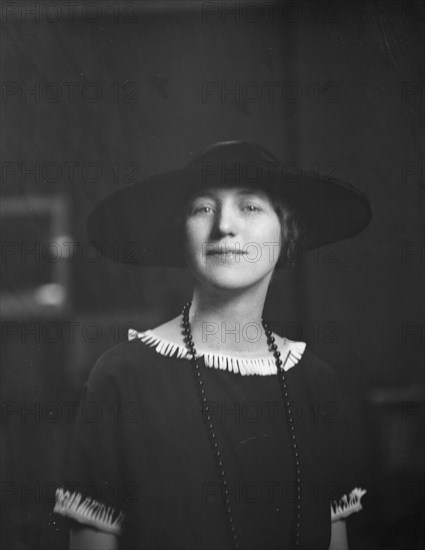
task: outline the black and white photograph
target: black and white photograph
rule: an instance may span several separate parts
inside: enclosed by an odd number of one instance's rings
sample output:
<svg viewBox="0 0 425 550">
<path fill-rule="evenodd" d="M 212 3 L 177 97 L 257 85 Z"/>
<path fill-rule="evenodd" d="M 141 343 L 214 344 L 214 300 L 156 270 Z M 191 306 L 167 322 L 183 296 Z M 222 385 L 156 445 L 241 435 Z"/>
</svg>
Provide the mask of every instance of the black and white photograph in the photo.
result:
<svg viewBox="0 0 425 550">
<path fill-rule="evenodd" d="M 416 0 L 13 0 L 1 2 L 1 360 L 0 549 L 11 550 L 416 550 L 424 548 L 424 302 L 424 127 L 425 82 L 424 3 Z"/>
</svg>

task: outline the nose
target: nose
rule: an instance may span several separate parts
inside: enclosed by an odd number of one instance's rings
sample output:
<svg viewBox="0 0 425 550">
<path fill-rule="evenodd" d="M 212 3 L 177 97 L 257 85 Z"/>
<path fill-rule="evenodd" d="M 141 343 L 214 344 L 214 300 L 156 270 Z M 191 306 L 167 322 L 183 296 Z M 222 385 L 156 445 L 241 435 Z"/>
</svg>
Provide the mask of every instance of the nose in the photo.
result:
<svg viewBox="0 0 425 550">
<path fill-rule="evenodd" d="M 215 221 L 215 226 L 214 228 L 217 233 L 221 235 L 235 235 L 237 232 L 237 217 L 231 205 L 229 204 L 222 204 L 218 210 L 216 214 Z"/>
</svg>

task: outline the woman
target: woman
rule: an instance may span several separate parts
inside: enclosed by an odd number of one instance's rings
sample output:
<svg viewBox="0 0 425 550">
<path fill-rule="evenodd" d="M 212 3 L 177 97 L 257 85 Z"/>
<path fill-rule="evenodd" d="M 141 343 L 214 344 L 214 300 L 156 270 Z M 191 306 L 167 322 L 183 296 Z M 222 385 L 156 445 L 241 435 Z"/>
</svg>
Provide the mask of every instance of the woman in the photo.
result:
<svg viewBox="0 0 425 550">
<path fill-rule="evenodd" d="M 356 234 L 369 223 L 371 212 L 367 198 L 348 184 L 319 180 L 311 174 L 289 173 L 275 157 L 258 145 L 237 141 L 216 143 L 194 158 L 185 168 L 157 176 L 119 191 L 96 206 L 89 219 L 89 235 L 104 255 L 123 262 L 144 265 L 187 266 L 194 279 L 193 299 L 176 318 L 152 330 L 129 333 L 129 343 L 118 345 L 99 359 L 86 386 L 72 453 L 70 478 L 74 483 L 58 490 L 55 511 L 72 519 L 70 549 L 128 548 L 153 549 L 292 548 L 344 550 L 348 549 L 344 518 L 361 508 L 360 500 L 365 491 L 351 487 L 341 474 L 342 418 L 334 372 L 307 349 L 304 342 L 294 342 L 273 333 L 261 317 L 268 288 L 276 268 L 288 265 L 300 252 Z M 326 418 L 330 403 L 333 418 Z"/>
</svg>

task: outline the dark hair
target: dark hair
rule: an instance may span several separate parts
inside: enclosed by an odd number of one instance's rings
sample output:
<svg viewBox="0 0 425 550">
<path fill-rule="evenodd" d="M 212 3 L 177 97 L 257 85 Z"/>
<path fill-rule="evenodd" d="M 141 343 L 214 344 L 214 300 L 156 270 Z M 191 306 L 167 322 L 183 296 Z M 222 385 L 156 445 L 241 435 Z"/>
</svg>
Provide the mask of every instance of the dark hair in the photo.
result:
<svg viewBox="0 0 425 550">
<path fill-rule="evenodd" d="M 279 197 L 269 193 L 270 199 L 280 222 L 281 230 L 281 246 L 280 255 L 275 269 L 293 267 L 301 254 L 302 229 L 295 210 L 289 206 L 289 204 Z"/>
</svg>

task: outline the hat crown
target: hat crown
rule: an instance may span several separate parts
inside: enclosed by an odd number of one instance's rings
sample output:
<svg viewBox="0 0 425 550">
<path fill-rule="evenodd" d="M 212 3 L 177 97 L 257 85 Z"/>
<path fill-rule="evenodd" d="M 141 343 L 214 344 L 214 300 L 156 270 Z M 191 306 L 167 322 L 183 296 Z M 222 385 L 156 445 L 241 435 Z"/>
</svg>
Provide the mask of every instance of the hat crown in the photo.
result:
<svg viewBox="0 0 425 550">
<path fill-rule="evenodd" d="M 256 164 L 257 166 L 281 163 L 276 157 L 263 147 L 255 143 L 244 141 L 223 141 L 217 142 L 203 150 L 199 153 L 190 161 L 189 165 L 198 165 L 208 163 L 231 163 Z"/>
</svg>

